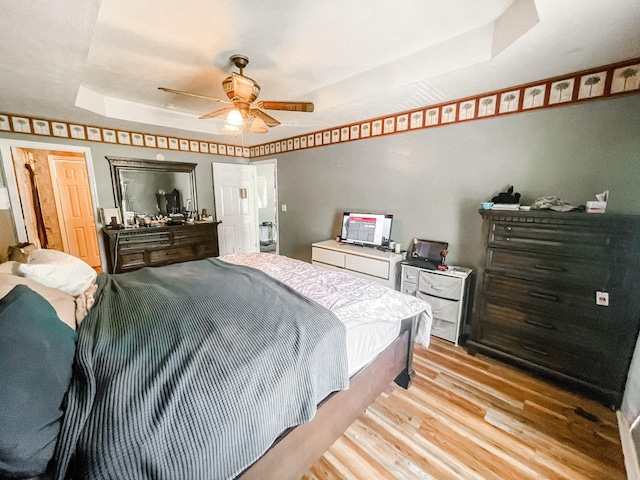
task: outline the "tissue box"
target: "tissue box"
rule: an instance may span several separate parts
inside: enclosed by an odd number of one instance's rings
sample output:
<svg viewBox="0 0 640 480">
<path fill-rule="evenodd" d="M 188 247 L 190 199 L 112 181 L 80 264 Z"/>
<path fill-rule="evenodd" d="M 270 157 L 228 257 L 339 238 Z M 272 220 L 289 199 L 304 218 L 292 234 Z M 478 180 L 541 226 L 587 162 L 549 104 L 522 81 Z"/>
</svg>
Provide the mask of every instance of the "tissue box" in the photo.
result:
<svg viewBox="0 0 640 480">
<path fill-rule="evenodd" d="M 586 204 L 586 212 L 591 213 L 605 213 L 607 202 L 599 201 L 587 201 Z"/>
</svg>

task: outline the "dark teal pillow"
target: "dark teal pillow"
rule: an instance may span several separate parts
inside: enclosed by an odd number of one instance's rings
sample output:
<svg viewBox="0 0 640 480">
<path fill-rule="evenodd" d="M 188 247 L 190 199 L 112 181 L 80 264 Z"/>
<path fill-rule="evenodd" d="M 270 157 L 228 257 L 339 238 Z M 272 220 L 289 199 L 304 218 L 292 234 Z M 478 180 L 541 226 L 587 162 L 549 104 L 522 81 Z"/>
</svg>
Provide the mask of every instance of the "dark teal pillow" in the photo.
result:
<svg viewBox="0 0 640 480">
<path fill-rule="evenodd" d="M 16 285 L 0 302 L 0 478 L 21 478 L 43 474 L 52 458 L 64 411 L 63 402 L 70 383 L 76 342 L 76 332 L 59 319 L 53 307 L 41 296 L 24 285 Z"/>
</svg>

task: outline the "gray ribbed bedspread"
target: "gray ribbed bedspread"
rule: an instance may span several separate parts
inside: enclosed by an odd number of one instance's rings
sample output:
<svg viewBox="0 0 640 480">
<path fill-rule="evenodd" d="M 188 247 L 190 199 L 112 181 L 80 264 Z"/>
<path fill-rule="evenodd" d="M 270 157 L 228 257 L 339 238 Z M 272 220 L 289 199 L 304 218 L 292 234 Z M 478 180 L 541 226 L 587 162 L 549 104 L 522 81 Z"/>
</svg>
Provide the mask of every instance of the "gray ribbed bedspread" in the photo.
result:
<svg viewBox="0 0 640 480">
<path fill-rule="evenodd" d="M 332 313 L 258 270 L 226 263 L 214 258 L 115 275 L 100 274 L 96 303 L 80 327 L 74 375 L 67 399 L 68 404 L 57 451 L 57 478 L 108 479 L 232 479 L 265 452 L 283 430 L 313 418 L 317 403 L 331 392 L 348 388 L 345 327 Z"/>
</svg>

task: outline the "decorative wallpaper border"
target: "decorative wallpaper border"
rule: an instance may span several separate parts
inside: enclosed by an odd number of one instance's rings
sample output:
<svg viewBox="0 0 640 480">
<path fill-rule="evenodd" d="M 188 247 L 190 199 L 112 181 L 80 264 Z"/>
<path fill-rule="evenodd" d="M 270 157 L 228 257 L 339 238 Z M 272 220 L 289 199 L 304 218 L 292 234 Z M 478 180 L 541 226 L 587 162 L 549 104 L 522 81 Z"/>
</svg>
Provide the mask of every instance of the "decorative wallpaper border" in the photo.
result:
<svg viewBox="0 0 640 480">
<path fill-rule="evenodd" d="M 212 143 L 198 140 L 114 129 L 47 119 L 36 117 L 30 117 L 6 113 L 0 113 L 0 132 L 5 131 L 55 137 L 131 146 L 209 154 L 243 157 L 249 157 L 249 148 L 219 143 Z"/>
<path fill-rule="evenodd" d="M 585 102 L 625 94 L 640 93 L 640 58 L 626 61 L 525 84 L 461 99 L 336 127 L 278 141 L 250 147 L 250 158 L 259 157 L 284 152 L 346 142 L 428 128 L 536 110 Z"/>
<path fill-rule="evenodd" d="M 213 143 L 191 139 L 120 130 L 0 112 L 0 133 L 4 131 L 125 145 L 207 154 L 253 158 L 285 152 L 305 149 L 399 133 L 542 109 L 568 105 L 640 92 L 640 57 L 626 61 L 525 84 L 491 92 L 345 125 L 249 147 L 242 147 L 219 143 Z"/>
</svg>

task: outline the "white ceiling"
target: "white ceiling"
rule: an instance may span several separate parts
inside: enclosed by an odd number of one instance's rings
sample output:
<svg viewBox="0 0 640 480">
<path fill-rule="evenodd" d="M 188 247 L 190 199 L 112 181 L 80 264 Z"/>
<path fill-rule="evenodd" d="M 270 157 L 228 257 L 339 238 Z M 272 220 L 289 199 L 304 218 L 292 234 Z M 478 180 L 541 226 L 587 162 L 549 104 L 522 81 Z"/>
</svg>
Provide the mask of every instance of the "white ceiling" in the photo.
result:
<svg viewBox="0 0 640 480">
<path fill-rule="evenodd" d="M 222 119 L 198 120 L 199 116 L 223 106 L 214 102 L 169 94 L 156 89 L 162 86 L 226 99 L 220 82 L 235 69 L 228 57 L 239 52 L 251 60 L 244 73 L 262 86 L 259 100 L 291 100 L 315 102 L 315 113 L 267 112 L 283 123 L 264 135 L 245 136 L 244 144 L 255 144 L 499 89 L 640 56 L 640 0 L 399 0 L 299 0 L 295 2 L 248 0 L 66 0 L 61 2 L 0 0 L 0 111 L 154 133 L 187 132 L 191 137 L 239 144 L 244 140 L 221 134 Z"/>
</svg>

